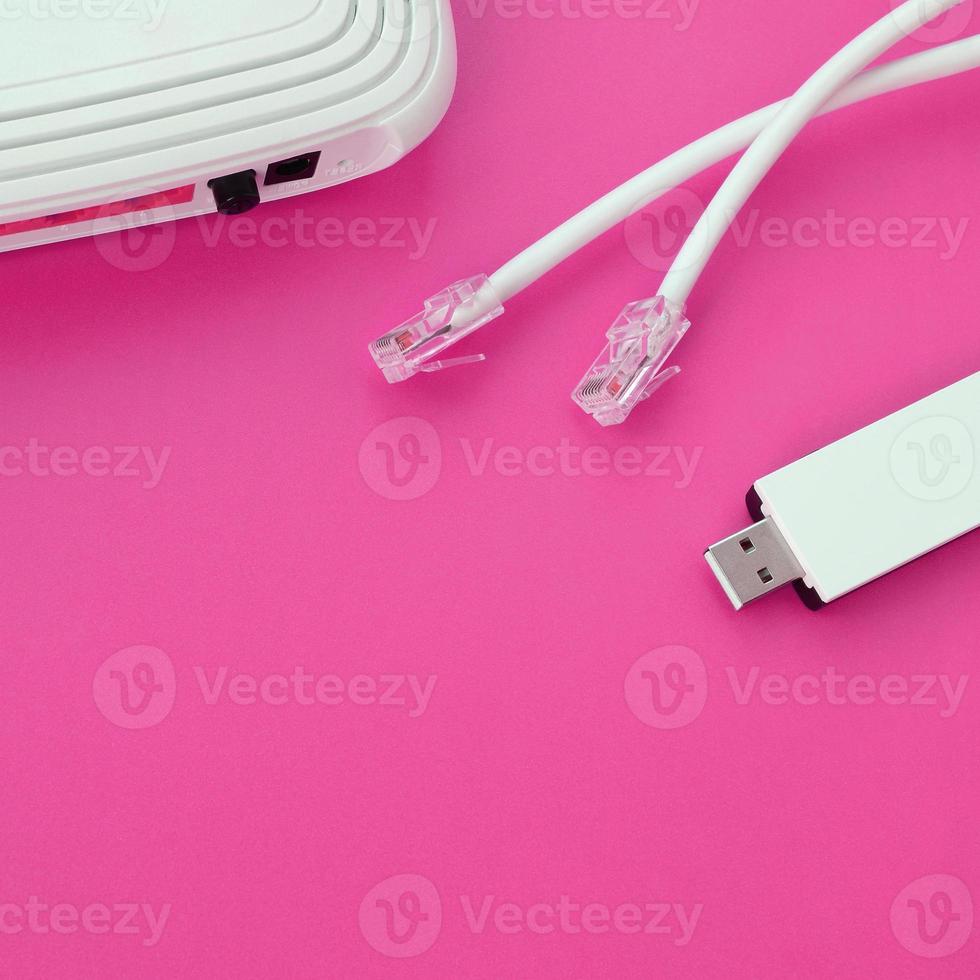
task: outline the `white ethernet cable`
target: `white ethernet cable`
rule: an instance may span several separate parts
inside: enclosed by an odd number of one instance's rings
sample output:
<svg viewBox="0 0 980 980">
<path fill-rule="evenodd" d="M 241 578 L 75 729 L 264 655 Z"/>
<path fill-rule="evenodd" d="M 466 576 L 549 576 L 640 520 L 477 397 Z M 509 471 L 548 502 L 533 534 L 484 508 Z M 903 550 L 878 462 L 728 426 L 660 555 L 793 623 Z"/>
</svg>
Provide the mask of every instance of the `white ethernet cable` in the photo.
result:
<svg viewBox="0 0 980 980">
<path fill-rule="evenodd" d="M 457 364 L 483 360 L 483 354 L 447 360 L 432 359 L 503 312 L 502 304 L 550 271 L 575 252 L 673 188 L 749 145 L 788 103 L 788 99 L 753 112 L 709 134 L 630 179 L 584 209 L 491 274 L 458 281 L 425 302 L 425 310 L 370 345 L 371 354 L 389 382 L 403 381 L 419 372 L 431 372 Z M 861 72 L 822 107 L 818 114 L 825 114 L 893 91 L 952 76 L 980 67 L 980 34 Z M 630 404 L 628 411 L 666 379 L 663 372 Z M 671 369 L 668 378 L 680 369 Z"/>
<path fill-rule="evenodd" d="M 798 134 L 832 97 L 873 61 L 928 22 L 964 0 L 908 0 L 854 39 L 811 76 L 779 110 L 740 158 L 681 249 L 655 297 L 628 304 L 607 333 L 608 343 L 572 394 L 573 400 L 602 425 L 621 424 L 635 406 L 678 372 L 678 368 L 663 369 L 666 361 L 692 324 L 684 315 L 688 297 L 722 238 L 747 200 Z"/>
<path fill-rule="evenodd" d="M 584 209 L 516 256 L 488 277 L 500 302 L 505 302 L 541 278 L 570 256 L 651 203 L 700 173 L 747 147 L 787 103 L 783 100 L 744 116 L 706 135 L 625 182 Z M 864 71 L 846 86 L 819 111 L 821 115 L 906 88 L 958 75 L 980 67 L 980 35 L 975 35 Z"/>
</svg>

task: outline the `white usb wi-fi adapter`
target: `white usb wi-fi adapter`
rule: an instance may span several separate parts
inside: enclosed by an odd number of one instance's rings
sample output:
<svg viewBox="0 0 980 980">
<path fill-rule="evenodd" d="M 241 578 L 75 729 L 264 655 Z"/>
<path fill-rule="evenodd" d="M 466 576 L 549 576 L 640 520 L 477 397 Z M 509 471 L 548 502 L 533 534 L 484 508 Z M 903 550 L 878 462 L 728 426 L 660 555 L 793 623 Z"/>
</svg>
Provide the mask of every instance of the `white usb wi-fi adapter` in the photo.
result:
<svg viewBox="0 0 980 980">
<path fill-rule="evenodd" d="M 273 4 L 230 0 L 103 0 L 89 5 L 69 2 L 44 13 L 43 6 L 5 2 L 0 24 L 0 252 L 107 231 L 211 212 L 241 214 L 259 203 L 339 184 L 389 166 L 422 141 L 437 125 L 449 105 L 455 81 L 455 42 L 448 0 L 280 0 Z"/>
<path fill-rule="evenodd" d="M 976 465 L 976 448 L 980 443 L 980 376 L 979 372 L 755 482 L 746 499 L 755 524 L 708 548 L 705 557 L 736 609 L 791 582 L 807 605 L 816 609 L 980 526 L 980 473 Z"/>
</svg>

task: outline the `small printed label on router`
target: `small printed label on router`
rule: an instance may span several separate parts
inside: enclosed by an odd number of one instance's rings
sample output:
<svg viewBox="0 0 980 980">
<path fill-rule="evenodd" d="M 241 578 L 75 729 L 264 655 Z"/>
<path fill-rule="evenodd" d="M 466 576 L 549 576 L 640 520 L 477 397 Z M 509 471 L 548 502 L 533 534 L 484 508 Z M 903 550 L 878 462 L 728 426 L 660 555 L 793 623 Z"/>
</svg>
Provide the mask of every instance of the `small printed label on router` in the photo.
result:
<svg viewBox="0 0 980 980">
<path fill-rule="evenodd" d="M 338 163 L 328 171 L 330 177 L 349 176 L 359 173 L 363 168 L 361 164 L 351 160 L 343 160 Z"/>
</svg>

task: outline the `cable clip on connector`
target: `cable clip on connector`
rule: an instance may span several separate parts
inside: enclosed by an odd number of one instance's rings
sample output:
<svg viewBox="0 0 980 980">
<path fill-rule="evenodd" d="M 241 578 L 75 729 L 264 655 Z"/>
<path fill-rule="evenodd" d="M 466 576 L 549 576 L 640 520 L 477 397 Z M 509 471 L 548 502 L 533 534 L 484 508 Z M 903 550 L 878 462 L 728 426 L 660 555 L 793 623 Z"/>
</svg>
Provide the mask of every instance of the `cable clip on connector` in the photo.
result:
<svg viewBox="0 0 980 980">
<path fill-rule="evenodd" d="M 435 356 L 503 313 L 504 309 L 487 276 L 481 275 L 454 283 L 426 301 L 424 311 L 369 345 L 372 357 L 390 383 L 401 382 L 420 372 L 430 373 L 458 365 L 483 361 L 484 355 L 472 355 L 456 358 L 432 360 Z"/>
<path fill-rule="evenodd" d="M 628 304 L 606 334 L 610 341 L 572 394 L 573 400 L 603 426 L 617 425 L 625 421 L 635 406 L 680 372 L 680 367 L 663 368 L 666 361 L 691 325 L 684 315 L 683 308 L 660 296 Z"/>
</svg>

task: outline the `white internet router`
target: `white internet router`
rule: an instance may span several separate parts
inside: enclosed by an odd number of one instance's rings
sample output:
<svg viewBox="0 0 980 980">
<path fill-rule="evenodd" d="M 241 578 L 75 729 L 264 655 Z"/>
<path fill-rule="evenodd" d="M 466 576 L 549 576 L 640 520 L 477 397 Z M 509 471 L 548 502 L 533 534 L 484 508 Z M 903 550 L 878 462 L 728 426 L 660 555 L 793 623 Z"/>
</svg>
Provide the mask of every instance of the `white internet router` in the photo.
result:
<svg viewBox="0 0 980 980">
<path fill-rule="evenodd" d="M 0 252 L 128 227 L 210 212 L 240 214 L 264 200 L 291 196 L 341 183 L 391 165 L 430 134 L 448 108 L 455 81 L 455 46 L 449 0 L 198 0 L 3 0 L 0 26 Z"/>
</svg>

